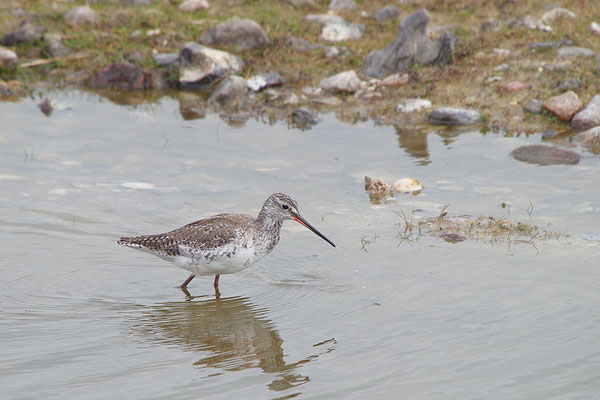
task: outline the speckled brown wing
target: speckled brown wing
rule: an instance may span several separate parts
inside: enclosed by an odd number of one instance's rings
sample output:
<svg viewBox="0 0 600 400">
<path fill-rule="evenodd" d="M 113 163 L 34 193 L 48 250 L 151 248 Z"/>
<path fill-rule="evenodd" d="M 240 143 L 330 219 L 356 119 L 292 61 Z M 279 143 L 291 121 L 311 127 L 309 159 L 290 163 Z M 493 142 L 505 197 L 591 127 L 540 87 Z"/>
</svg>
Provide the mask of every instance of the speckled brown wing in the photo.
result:
<svg viewBox="0 0 600 400">
<path fill-rule="evenodd" d="M 243 214 L 220 214 L 212 217 L 196 221 L 174 230 L 163 234 L 148 235 L 133 237 L 122 237 L 117 243 L 131 247 L 142 247 L 160 254 L 170 256 L 175 256 L 180 255 L 179 246 L 183 246 L 201 251 L 208 251 L 225 245 L 235 239 L 236 235 L 236 229 L 243 225 L 251 225 L 253 219 L 251 216 Z"/>
</svg>

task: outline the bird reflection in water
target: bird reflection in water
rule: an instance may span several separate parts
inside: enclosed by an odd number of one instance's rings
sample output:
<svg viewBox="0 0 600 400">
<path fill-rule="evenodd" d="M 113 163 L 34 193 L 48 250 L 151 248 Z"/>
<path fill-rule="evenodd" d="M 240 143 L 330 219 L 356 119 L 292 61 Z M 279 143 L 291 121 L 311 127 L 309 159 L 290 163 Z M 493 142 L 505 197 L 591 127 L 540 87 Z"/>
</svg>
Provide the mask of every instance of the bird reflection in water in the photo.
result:
<svg viewBox="0 0 600 400">
<path fill-rule="evenodd" d="M 280 391 L 301 385 L 309 381 L 309 377 L 296 373 L 297 367 L 335 349 L 337 342 L 333 339 L 326 340 L 313 346 L 318 352 L 294 363 L 287 363 L 284 359 L 283 342 L 273 324 L 266 318 L 268 310 L 252 304 L 248 298 L 242 297 L 215 298 L 198 300 L 187 293 L 187 300 L 182 302 L 170 302 L 144 310 L 142 322 L 135 324 L 134 329 L 162 343 L 176 345 L 184 350 L 202 352 L 202 358 L 193 364 L 203 368 L 209 367 L 226 371 L 236 371 L 259 367 L 264 373 L 277 374 L 277 378 L 268 385 L 271 390 Z"/>
</svg>

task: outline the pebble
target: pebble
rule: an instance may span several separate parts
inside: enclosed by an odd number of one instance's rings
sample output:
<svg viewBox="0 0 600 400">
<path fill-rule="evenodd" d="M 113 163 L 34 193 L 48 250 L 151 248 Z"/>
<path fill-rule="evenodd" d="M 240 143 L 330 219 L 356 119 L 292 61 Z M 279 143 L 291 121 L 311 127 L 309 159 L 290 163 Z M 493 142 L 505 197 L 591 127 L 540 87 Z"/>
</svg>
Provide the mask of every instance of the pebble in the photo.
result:
<svg viewBox="0 0 600 400">
<path fill-rule="evenodd" d="M 597 35 L 600 35 L 600 24 L 599 24 L 595 22 L 591 22 L 590 27 L 591 32 Z"/>
<path fill-rule="evenodd" d="M 533 99 L 529 101 L 529 102 L 524 108 L 524 110 L 533 114 L 541 114 L 543 109 L 543 103 L 537 99 Z"/>
<path fill-rule="evenodd" d="M 361 81 L 354 70 L 348 70 L 324 79 L 320 82 L 320 86 L 323 90 L 336 93 L 339 92 L 346 92 L 351 93 L 356 91 L 361 88 Z"/>
<path fill-rule="evenodd" d="M 480 113 L 474 110 L 448 107 L 433 109 L 429 116 L 429 122 L 434 124 L 445 125 L 471 125 L 480 120 Z"/>
<path fill-rule="evenodd" d="M 504 79 L 500 76 L 493 76 L 485 80 L 485 82 L 486 84 L 490 84 L 494 82 L 503 80 Z"/>
<path fill-rule="evenodd" d="M 582 84 L 582 81 L 578 78 L 574 78 L 572 79 L 568 79 L 560 81 L 558 85 L 559 90 L 563 91 L 572 90 L 576 90 L 580 88 Z"/>
<path fill-rule="evenodd" d="M 52 113 L 54 109 L 52 102 L 49 98 L 44 98 L 44 100 L 38 104 L 39 108 L 46 117 L 49 117 Z"/>
<path fill-rule="evenodd" d="M 196 11 L 209 8 L 209 4 L 207 0 L 185 0 L 179 5 L 178 9 L 181 11 L 187 11 L 189 12 Z"/>
<path fill-rule="evenodd" d="M 245 65 L 242 59 L 236 56 L 226 52 L 206 47 L 194 42 L 187 42 L 180 51 L 179 59 L 180 63 L 179 70 L 179 83 L 186 87 L 193 88 L 197 85 L 201 85 L 203 81 L 208 80 L 209 84 L 229 73 L 235 74 L 239 73 L 244 69 Z"/>
<path fill-rule="evenodd" d="M 66 57 L 70 53 L 70 49 L 63 44 L 62 43 L 62 39 L 59 34 L 49 33 L 44 34 L 44 43 L 45 41 L 44 49 L 45 53 L 49 56 L 55 58 Z"/>
<path fill-rule="evenodd" d="M 319 87 L 311 86 L 304 86 L 306 87 L 302 87 L 301 92 L 303 95 L 310 97 L 319 96 L 323 93 L 323 89 Z"/>
<path fill-rule="evenodd" d="M 432 102 L 428 100 L 419 98 L 415 98 L 411 99 L 407 99 L 400 102 L 396 107 L 396 111 L 400 113 L 409 113 L 431 108 L 432 106 Z"/>
<path fill-rule="evenodd" d="M 325 25 L 322 29 L 321 34 L 321 38 L 328 41 L 335 42 L 358 39 L 362 38 L 364 31 L 364 25 L 351 23 L 345 21 L 340 23 L 329 23 Z"/>
<path fill-rule="evenodd" d="M 179 53 L 157 53 L 152 55 L 153 59 L 157 65 L 164 67 L 171 65 L 173 65 L 177 66 L 179 63 Z"/>
<path fill-rule="evenodd" d="M 397 180 L 393 183 L 393 187 L 396 192 L 413 194 L 414 195 L 420 193 L 423 188 L 422 184 L 418 180 L 411 178 L 403 178 Z"/>
<path fill-rule="evenodd" d="M 357 8 L 357 7 L 356 3 L 352 0 L 332 0 L 329 5 L 329 9 L 333 11 L 342 12 L 351 11 Z"/>
<path fill-rule="evenodd" d="M 482 22 L 480 30 L 483 32 L 499 31 L 499 25 L 498 20 L 497 20 L 493 18 L 489 18 Z"/>
<path fill-rule="evenodd" d="M 509 83 L 504 86 L 504 90 L 508 92 L 516 92 L 521 91 L 527 88 L 528 84 L 518 81 L 514 81 Z"/>
<path fill-rule="evenodd" d="M 324 52 L 323 53 L 323 57 L 327 59 L 331 59 L 339 56 L 340 55 L 340 51 L 337 47 L 333 46 L 327 46 Z"/>
<path fill-rule="evenodd" d="M 221 23 L 208 30 L 199 37 L 198 42 L 211 46 L 228 45 L 235 46 L 238 51 L 244 51 L 258 49 L 269 45 L 271 41 L 259 24 L 252 20 L 248 19 L 231 19 Z"/>
<path fill-rule="evenodd" d="M 501 72 L 505 71 L 509 69 L 509 64 L 505 63 L 504 63 L 497 66 L 492 69 L 493 72 Z"/>
<path fill-rule="evenodd" d="M 570 20 L 576 19 L 576 14 L 569 10 L 561 7 L 557 7 L 548 11 L 542 15 L 541 19 L 544 23 L 549 24 L 553 24 L 558 21 L 566 19 L 572 19 Z"/>
<path fill-rule="evenodd" d="M 336 97 L 332 96 L 328 96 L 326 97 L 319 97 L 312 99 L 313 102 L 317 104 L 334 107 L 340 106 L 342 103 L 342 101 Z"/>
<path fill-rule="evenodd" d="M 582 102 L 574 92 L 569 91 L 557 96 L 553 97 L 547 100 L 543 103 L 543 107 L 554 114 L 559 120 L 567 122 L 582 108 Z"/>
<path fill-rule="evenodd" d="M 382 85 L 386 87 L 397 87 L 405 85 L 409 80 L 409 75 L 406 73 L 398 73 L 387 76 L 381 82 Z"/>
<path fill-rule="evenodd" d="M 567 58 L 588 57 L 592 57 L 596 54 L 590 49 L 581 47 L 573 46 L 561 47 L 557 52 L 557 58 Z"/>
<path fill-rule="evenodd" d="M 544 140 L 554 139 L 555 138 L 560 135 L 560 134 L 561 133 L 556 130 L 552 129 L 548 129 L 541 132 L 542 138 Z"/>
<path fill-rule="evenodd" d="M 278 73 L 270 72 L 263 74 L 259 75 L 255 75 L 248 79 L 247 84 L 250 89 L 256 92 L 260 91 L 266 88 L 280 86 L 283 84 L 283 79 Z"/>
<path fill-rule="evenodd" d="M 595 95 L 591 100 L 584 109 L 578 112 L 572 119 L 571 124 L 574 129 L 581 130 L 588 129 L 600 125 L 600 95 Z"/>
<path fill-rule="evenodd" d="M 400 8 L 390 5 L 377 10 L 372 13 L 371 17 L 379 21 L 386 21 L 391 20 L 398 19 L 401 14 Z"/>
<path fill-rule="evenodd" d="M 66 12 L 63 16 L 64 21 L 69 25 L 73 27 L 77 27 L 83 25 L 93 25 L 99 22 L 99 18 L 96 12 L 88 6 L 80 6 L 71 9 Z"/>
<path fill-rule="evenodd" d="M 9 49 L 5 47 L 0 46 L 0 70 L 7 69 L 16 68 L 18 61 L 18 57 L 16 53 Z"/>
<path fill-rule="evenodd" d="M 511 154 L 516 160 L 529 163 L 541 165 L 553 165 L 564 164 L 571 165 L 578 164 L 580 160 L 580 155 L 572 151 L 560 149 L 555 147 L 542 145 L 528 145 L 519 147 L 511 152 Z"/>
<path fill-rule="evenodd" d="M 334 23 L 343 23 L 346 21 L 341 17 L 336 15 L 330 14 L 308 14 L 305 18 L 310 21 L 313 22 L 319 23 L 325 25 L 325 24 Z"/>
</svg>

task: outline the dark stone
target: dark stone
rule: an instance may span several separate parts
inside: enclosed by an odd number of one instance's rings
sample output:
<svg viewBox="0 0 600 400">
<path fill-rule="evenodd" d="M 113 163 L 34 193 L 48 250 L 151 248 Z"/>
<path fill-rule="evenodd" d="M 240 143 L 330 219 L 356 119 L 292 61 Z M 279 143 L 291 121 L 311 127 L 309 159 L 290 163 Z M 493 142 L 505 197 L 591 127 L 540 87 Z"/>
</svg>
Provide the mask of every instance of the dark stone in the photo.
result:
<svg viewBox="0 0 600 400">
<path fill-rule="evenodd" d="M 219 24 L 202 34 L 198 40 L 201 43 L 208 45 L 234 45 L 236 49 L 241 51 L 250 50 L 261 48 L 270 44 L 270 40 L 264 31 L 256 22 L 249 19 L 233 19 Z"/>
<path fill-rule="evenodd" d="M 230 76 L 222 81 L 217 87 L 209 99 L 209 103 L 216 103 L 226 108 L 231 108 L 239 106 L 244 102 L 248 92 L 247 82 L 245 79 L 239 76 Z"/>
<path fill-rule="evenodd" d="M 293 123 L 302 128 L 307 128 L 317 123 L 319 119 L 314 115 L 307 109 L 303 107 L 294 110 L 291 114 L 291 119 Z"/>
<path fill-rule="evenodd" d="M 456 39 L 452 33 L 447 32 L 441 39 L 430 40 L 425 32 L 431 16 L 424 8 L 405 18 L 400 24 L 397 38 L 383 50 L 375 50 L 368 54 L 365 60 L 365 75 L 380 78 L 394 73 L 407 71 L 415 62 L 425 66 L 439 63 L 444 64 L 453 62 Z"/>
<path fill-rule="evenodd" d="M 455 244 L 456 243 L 465 241 L 467 239 L 466 236 L 455 233 L 445 233 L 440 236 L 444 241 Z"/>
<path fill-rule="evenodd" d="M 553 129 L 548 129 L 541 132 L 542 136 L 542 139 L 545 140 L 553 139 L 559 136 L 560 134 L 561 133 Z"/>
<path fill-rule="evenodd" d="M 533 99 L 524 107 L 525 111 L 529 112 L 533 114 L 541 114 L 542 112 L 543 103 L 537 99 Z"/>
<path fill-rule="evenodd" d="M 59 58 L 66 57 L 70 53 L 70 49 L 66 46 L 62 44 L 60 35 L 56 34 L 45 34 L 44 37 L 45 45 L 43 51 L 48 57 L 55 58 Z"/>
<path fill-rule="evenodd" d="M 516 160 L 529 163 L 541 165 L 554 165 L 563 164 L 574 165 L 579 163 L 580 159 L 580 155 L 572 151 L 565 150 L 550 146 L 538 145 L 528 145 L 519 147 L 511 152 L 511 154 Z"/>
<path fill-rule="evenodd" d="M 582 81 L 578 78 L 572 78 L 574 79 L 569 79 L 563 80 L 558 83 L 558 87 L 560 91 L 576 90 L 580 88 L 582 84 Z"/>
<path fill-rule="evenodd" d="M 97 89 L 112 88 L 122 90 L 140 90 L 145 88 L 145 72 L 138 66 L 128 62 L 116 62 L 97 72 L 89 81 L 89 86 Z"/>
<path fill-rule="evenodd" d="M 296 51 L 301 52 L 308 52 L 314 49 L 315 45 L 311 44 L 311 43 L 304 39 L 289 35 L 286 39 L 286 45 Z"/>
<path fill-rule="evenodd" d="M 373 12 L 370 17 L 380 21 L 385 21 L 389 20 L 396 19 L 401 15 L 401 11 L 398 7 L 394 6 L 387 6 Z"/>
<path fill-rule="evenodd" d="M 43 36 L 45 32 L 45 28 L 32 25 L 26 22 L 21 25 L 20 28 L 5 35 L 0 39 L 0 45 L 8 46 L 12 46 L 20 44 L 31 44 L 36 42 L 42 40 Z"/>
</svg>

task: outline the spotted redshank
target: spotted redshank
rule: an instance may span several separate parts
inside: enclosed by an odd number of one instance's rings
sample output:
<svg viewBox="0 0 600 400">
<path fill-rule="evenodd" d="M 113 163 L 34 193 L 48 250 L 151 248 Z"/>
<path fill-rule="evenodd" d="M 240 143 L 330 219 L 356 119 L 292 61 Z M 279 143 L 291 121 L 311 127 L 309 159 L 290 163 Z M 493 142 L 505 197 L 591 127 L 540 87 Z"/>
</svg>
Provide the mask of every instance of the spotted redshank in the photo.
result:
<svg viewBox="0 0 600 400">
<path fill-rule="evenodd" d="M 133 237 L 121 237 L 118 244 L 148 252 L 173 263 L 192 273 L 180 287 L 184 289 L 196 275 L 215 275 L 214 286 L 217 290 L 220 275 L 238 272 L 245 269 L 271 252 L 280 239 L 280 230 L 284 220 L 294 220 L 312 231 L 335 248 L 335 244 L 322 234 L 300 215 L 296 201 L 286 194 L 276 193 L 268 197 L 256 219 L 246 214 L 220 214 L 196 221 L 166 233 Z"/>
</svg>

